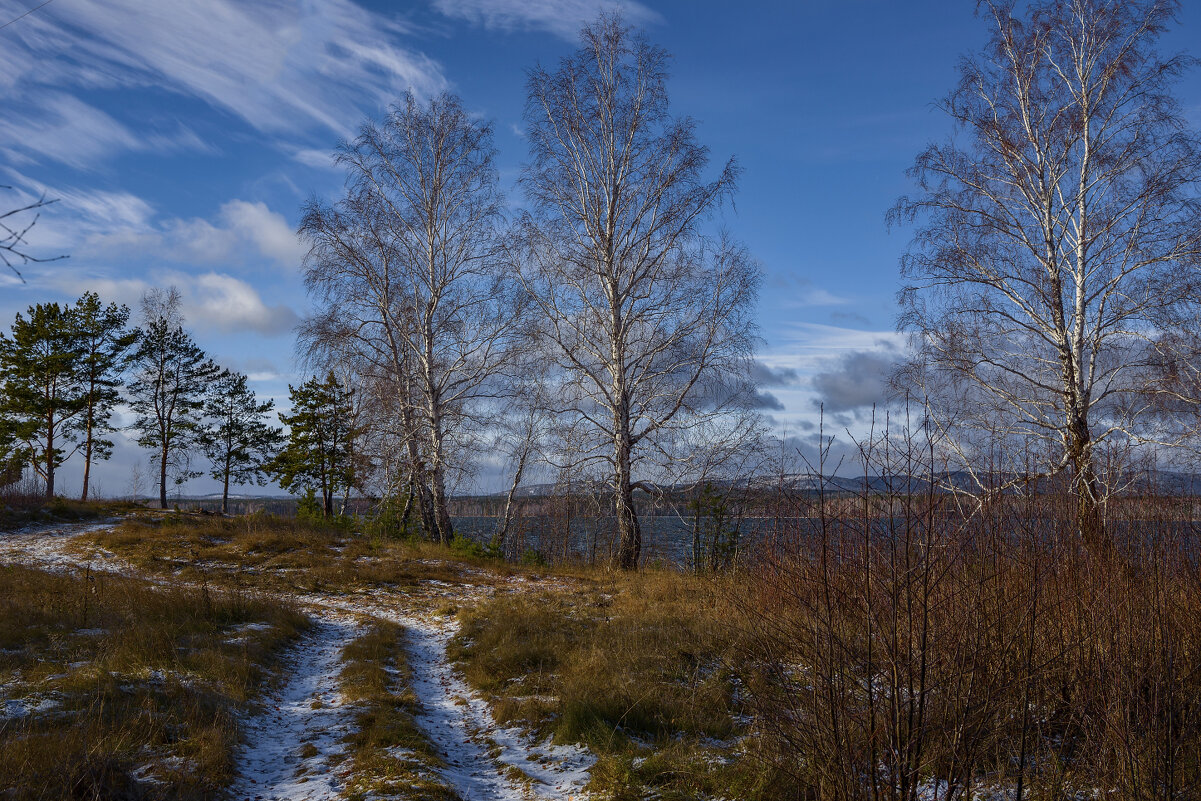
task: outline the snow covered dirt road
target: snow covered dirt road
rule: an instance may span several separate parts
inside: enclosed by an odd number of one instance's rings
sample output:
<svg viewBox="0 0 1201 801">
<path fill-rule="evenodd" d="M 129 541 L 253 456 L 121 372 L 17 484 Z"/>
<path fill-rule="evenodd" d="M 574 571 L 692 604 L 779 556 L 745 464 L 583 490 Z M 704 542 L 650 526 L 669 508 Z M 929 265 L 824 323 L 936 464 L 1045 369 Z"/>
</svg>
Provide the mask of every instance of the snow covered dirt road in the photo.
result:
<svg viewBox="0 0 1201 801">
<path fill-rule="evenodd" d="M 336 689 L 342 649 L 356 634 L 361 625 L 351 620 L 322 616 L 308 635 L 292 650 L 286 661 L 288 678 L 282 687 L 259 701 L 263 712 L 247 719 L 243 727 L 245 741 L 238 759 L 239 775 L 231 790 L 234 798 L 268 801 L 317 801 L 338 797 L 346 767 L 338 764 L 342 759 L 344 738 L 352 733 L 353 715 Z"/>
<path fill-rule="evenodd" d="M 361 630 L 364 619 L 386 620 L 404 626 L 412 689 L 421 706 L 415 722 L 442 757 L 441 780 L 465 801 L 582 801 L 594 757 L 585 748 L 534 742 L 520 730 L 497 725 L 487 702 L 469 687 L 447 659 L 447 644 L 457 631 L 457 620 L 434 612 L 435 602 L 468 602 L 488 589 L 431 580 L 428 593 L 375 591 L 360 595 L 309 594 L 291 599 L 313 615 L 316 625 L 284 658 L 286 677 L 281 686 L 260 700 L 260 711 L 243 720 L 244 742 L 238 756 L 238 775 L 231 789 L 233 799 L 257 801 L 320 801 L 338 799 L 354 766 L 343 758 L 343 740 L 355 724 L 354 707 L 344 703 L 337 691 L 343 649 Z M 0 563 L 21 564 L 61 571 L 90 569 L 140 576 L 132 566 L 103 551 L 87 552 L 70 546 L 73 538 L 112 523 L 79 525 L 57 525 L 0 534 Z M 160 576 L 141 576 L 161 584 Z"/>
<path fill-rule="evenodd" d="M 418 618 L 402 621 L 409 631 L 410 665 L 413 672 L 413 689 L 422 700 L 426 712 L 419 720 L 431 740 L 446 754 L 449 765 L 443 774 L 464 799 L 505 799 L 526 797 L 556 799 L 582 798 L 594 758 L 584 748 L 533 744 L 519 732 L 496 725 L 486 702 L 471 690 L 446 660 L 446 646 L 458 627 L 452 622 L 435 622 Z M 489 751 L 498 755 L 489 759 Z"/>
</svg>

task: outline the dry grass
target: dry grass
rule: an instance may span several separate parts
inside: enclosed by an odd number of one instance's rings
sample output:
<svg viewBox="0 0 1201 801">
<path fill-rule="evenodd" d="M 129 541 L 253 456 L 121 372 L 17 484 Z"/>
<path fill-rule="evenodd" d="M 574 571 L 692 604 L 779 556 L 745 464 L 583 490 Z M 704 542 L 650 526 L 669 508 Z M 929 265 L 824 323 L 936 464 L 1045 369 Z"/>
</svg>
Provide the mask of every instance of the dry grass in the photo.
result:
<svg viewBox="0 0 1201 801">
<path fill-rule="evenodd" d="M 734 631 L 728 624 L 725 593 L 720 582 L 660 570 L 630 576 L 593 574 L 552 590 L 505 593 L 460 613 L 463 627 L 450 648 L 469 681 L 489 698 L 499 723 L 517 723 L 562 742 L 586 743 L 599 757 L 589 789 L 611 798 L 693 799 L 707 797 L 756 798 L 769 777 L 747 751 L 750 741 L 738 715 L 737 682 L 729 660 L 735 653 Z"/>
<path fill-rule="evenodd" d="M 450 650 L 471 684 L 489 698 L 497 719 L 564 742 L 586 743 L 598 756 L 590 789 L 607 799 L 917 800 L 938 787 L 938 801 L 964 801 L 995 790 L 1048 801 L 1095 795 L 1127 801 L 1201 798 L 1201 535 L 1190 518 L 1153 505 L 1131 507 L 1111 523 L 1111 545 L 1083 544 L 1053 498 L 1014 498 L 968 520 L 955 515 L 944 497 L 889 494 L 790 509 L 750 569 L 728 577 L 701 578 L 653 569 L 631 576 L 568 568 L 538 571 L 475 558 L 430 545 L 374 540 L 340 530 L 265 517 L 230 519 L 177 515 L 131 521 L 95 540 L 154 574 L 275 591 L 349 593 L 383 588 L 459 616 L 462 627 Z M 344 691 L 365 705 L 354 742 L 355 791 L 365 797 L 428 780 L 423 798 L 454 798 L 436 779 L 437 762 L 414 727 L 399 630 L 379 626 L 347 650 Z"/>
<path fill-rule="evenodd" d="M 59 497 L 47 499 L 42 495 L 28 495 L 11 492 L 0 493 L 0 532 L 13 530 L 37 523 L 62 522 L 72 522 L 125 514 L 140 508 L 134 504 L 123 501 L 81 501 Z"/>
<path fill-rule="evenodd" d="M 121 798 L 205 799 L 220 791 L 231 777 L 233 750 L 238 740 L 235 712 L 246 705 L 271 674 L 272 659 L 306 624 L 305 617 L 281 605 L 244 594 L 204 594 L 191 590 L 159 588 L 134 579 L 104 575 L 57 575 L 20 567 L 0 567 L 0 688 L 9 714 L 0 724 L 0 795 L 10 799 Z"/>
<path fill-rule="evenodd" d="M 373 589 L 412 590 L 431 579 L 453 583 L 486 581 L 511 574 L 516 569 L 496 560 L 454 555 L 435 544 L 366 537 L 338 527 L 267 515 L 228 518 L 198 514 L 137 515 L 110 530 L 90 535 L 89 542 L 115 553 L 148 573 L 173 576 L 195 583 L 211 581 L 233 586 L 249 586 L 286 593 L 348 594 Z"/>
<path fill-rule="evenodd" d="M 415 719 L 421 705 L 409 687 L 410 675 L 403 647 L 403 629 L 395 624 L 378 622 L 371 625 L 368 631 L 347 645 L 343 653 L 344 666 L 339 678 L 342 694 L 358 708 L 356 719 L 357 731 L 349 740 L 349 754 L 352 759 L 351 774 L 346 791 L 349 799 L 405 799 L 409 801 L 461 801 L 456 793 L 445 786 L 437 772 L 442 760 L 417 726 Z"/>
<path fill-rule="evenodd" d="M 840 514 L 765 551 L 751 579 L 741 586 L 748 661 L 757 668 L 748 686 L 769 758 L 779 767 L 788 796 L 835 801 L 926 798 L 936 786 L 943 801 L 967 801 L 993 789 L 1028 800 L 1109 797 L 1118 801 L 1201 798 L 1201 586 L 1197 529 L 1146 510 L 1110 522 L 1109 542 L 1084 545 L 1074 527 L 1070 509 L 1044 508 L 1036 516 L 1011 504 L 965 519 L 946 512 L 942 499 L 902 498 L 890 521 L 862 520 Z"/>
</svg>

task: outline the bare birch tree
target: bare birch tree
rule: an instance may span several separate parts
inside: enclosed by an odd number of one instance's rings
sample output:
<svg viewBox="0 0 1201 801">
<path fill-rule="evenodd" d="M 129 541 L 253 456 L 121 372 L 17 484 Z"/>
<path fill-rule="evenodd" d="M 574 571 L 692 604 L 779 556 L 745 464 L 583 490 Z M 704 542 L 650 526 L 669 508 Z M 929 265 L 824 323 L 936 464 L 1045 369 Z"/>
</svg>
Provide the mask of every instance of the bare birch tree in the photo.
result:
<svg viewBox="0 0 1201 801">
<path fill-rule="evenodd" d="M 913 333 L 918 354 L 911 373 L 931 400 L 934 423 L 954 430 L 960 454 L 967 462 L 981 455 L 970 432 L 988 431 L 1004 440 L 1024 440 L 1044 455 L 1042 475 L 1067 474 L 1077 500 L 1080 533 L 1091 540 L 1102 532 L 1101 504 L 1108 490 L 1099 469 L 1102 449 L 1134 442 L 1170 442 L 1154 420 L 1155 368 L 1172 340 L 1163 336 L 1196 313 L 1197 266 L 1201 245 L 1196 183 L 1201 174 L 1198 142 L 1181 117 L 1170 88 L 1189 60 L 1158 57 L 1153 45 L 1174 19 L 1176 1 L 1058 0 L 1035 3 L 1020 17 L 1013 2 L 998 0 L 980 4 L 993 32 L 983 53 L 962 62 L 960 84 L 940 105 L 955 125 L 956 137 L 923 151 L 912 170 L 921 193 L 901 199 L 890 214 L 892 222 L 918 221 L 914 243 L 902 266 L 909 283 L 902 293 L 902 326 Z"/>
<path fill-rule="evenodd" d="M 500 519 L 491 541 L 491 546 L 503 555 L 516 512 L 518 492 L 522 484 L 543 458 L 543 451 L 556 421 L 548 394 L 550 377 L 545 369 L 545 355 L 535 346 L 520 351 L 513 378 L 507 384 L 508 396 L 493 417 L 493 425 L 497 430 L 495 441 L 495 452 L 507 456 L 512 473 Z M 526 344 L 530 344 L 533 338 L 526 338 Z"/>
<path fill-rule="evenodd" d="M 350 194 L 332 205 L 312 201 L 306 207 L 299 230 L 309 247 L 305 262 L 307 286 L 318 302 L 320 310 L 301 324 L 299 343 L 311 363 L 328 370 L 332 364 L 353 364 L 358 391 L 377 400 L 376 409 L 389 417 L 374 420 L 367 437 L 395 444 L 402 463 L 394 473 L 395 485 L 387 490 L 403 489 L 407 500 L 403 516 L 407 522 L 415 501 L 422 515 L 423 528 L 427 536 L 436 536 L 421 453 L 422 434 L 419 425 L 408 331 L 414 317 L 399 290 L 401 265 L 390 243 L 379 212 L 369 198 Z"/>
<path fill-rule="evenodd" d="M 667 88 L 667 54 L 612 16 L 604 16 L 581 32 L 581 48 L 551 72 L 539 66 L 530 72 L 525 118 L 532 156 L 521 181 L 532 207 L 522 224 L 527 251 L 518 262 L 519 275 L 545 322 L 542 329 L 568 379 L 560 385 L 559 407 L 585 421 L 595 437 L 588 455 L 609 464 L 619 542 L 617 560 L 626 570 L 638 566 L 641 538 L 633 491 L 649 487 L 634 475 L 638 462 L 669 430 L 723 409 L 704 387 L 738 383 L 753 345 L 753 311 L 760 273 L 743 249 L 726 239 L 706 236 L 705 223 L 733 191 L 738 168 L 731 159 L 711 181 L 704 178 L 710 154 L 696 139 L 694 120 L 670 115 Z"/>
<path fill-rule="evenodd" d="M 382 123 L 366 123 L 355 140 L 341 147 L 337 162 L 348 169 L 348 199 L 341 209 L 344 215 L 370 218 L 373 271 L 386 261 L 386 275 L 378 275 L 370 293 L 387 302 L 374 304 L 377 310 L 387 308 L 386 349 L 405 361 L 420 403 L 425 463 L 437 538 L 447 543 L 453 534 L 447 506 L 447 480 L 455 438 L 467 435 L 477 402 L 492 395 L 496 375 L 507 358 L 517 295 L 496 269 L 500 250 L 503 203 L 497 184 L 491 126 L 471 119 L 455 96 L 444 94 L 422 104 L 410 94 L 392 108 Z M 341 266 L 318 255 L 310 260 L 309 285 L 331 299 L 363 291 L 356 285 L 334 287 Z M 326 229 L 320 218 L 336 211 L 313 206 L 302 229 L 316 245 Z"/>
</svg>

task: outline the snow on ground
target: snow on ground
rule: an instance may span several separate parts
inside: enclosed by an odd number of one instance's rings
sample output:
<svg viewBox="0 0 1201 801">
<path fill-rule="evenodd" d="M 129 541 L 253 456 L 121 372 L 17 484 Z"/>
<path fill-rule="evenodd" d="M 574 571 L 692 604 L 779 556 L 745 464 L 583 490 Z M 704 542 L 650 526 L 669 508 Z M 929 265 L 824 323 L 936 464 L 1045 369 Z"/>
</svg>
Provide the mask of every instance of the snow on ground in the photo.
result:
<svg viewBox="0 0 1201 801">
<path fill-rule="evenodd" d="M 445 658 L 447 644 L 457 631 L 457 621 L 419 616 L 399 619 L 409 633 L 409 665 L 412 672 L 412 689 L 422 701 L 424 713 L 416 720 L 429 739 L 442 750 L 447 764 L 442 776 L 466 799 L 518 799 L 528 797 L 564 800 L 580 796 L 589 779 L 589 770 L 596 759 L 584 748 L 533 744 L 520 731 L 496 725 L 485 700 L 475 694 Z M 515 768 L 532 781 L 523 782 L 505 767 Z M 489 751 L 499 746 L 500 754 L 495 759 L 489 758 Z"/>
<path fill-rule="evenodd" d="M 430 597 L 415 604 L 414 595 L 376 591 L 356 597 L 311 594 L 293 599 L 308 608 L 319 621 L 312 632 L 296 646 L 287 659 L 290 674 L 285 684 L 262 704 L 264 711 L 245 720 L 246 741 L 240 753 L 233 798 L 267 801 L 314 801 L 337 798 L 348 766 L 334 767 L 342 753 L 341 741 L 353 724 L 353 708 L 343 703 L 336 690 L 342 649 L 356 634 L 355 616 L 368 616 L 397 623 L 405 627 L 413 690 L 424 709 L 416 722 L 442 753 L 446 765 L 442 778 L 467 801 L 520 801 L 524 799 L 581 800 L 595 759 L 586 748 L 537 743 L 516 728 L 497 726 L 486 701 L 472 690 L 447 660 L 446 646 L 457 630 L 457 620 L 430 612 L 431 599 L 467 601 L 487 590 L 430 580 Z M 102 550 L 91 563 L 66 548 L 69 539 L 113 524 L 105 523 L 31 528 L 0 536 L 0 563 L 17 563 L 57 570 L 78 570 L 87 565 L 107 572 L 134 573 L 129 565 Z"/>
<path fill-rule="evenodd" d="M 287 660 L 288 679 L 282 687 L 260 700 L 262 712 L 247 719 L 243 725 L 244 743 L 238 758 L 239 774 L 230 792 L 235 799 L 261 799 L 265 801 L 316 801 L 338 797 L 346 767 L 341 765 L 344 749 L 342 741 L 354 728 L 353 708 L 347 705 L 336 689 L 342 648 L 356 636 L 359 624 L 344 617 L 323 615 L 312 631 L 292 651 Z"/>
<path fill-rule="evenodd" d="M 93 571 L 116 572 L 128 572 L 128 566 L 109 552 L 98 552 L 96 560 L 89 561 L 69 551 L 65 546 L 73 537 L 113 527 L 113 521 L 96 523 L 30 526 L 13 532 L 0 532 L 0 563 L 31 566 L 54 572 L 65 572 L 83 569 L 90 564 Z"/>
<path fill-rule="evenodd" d="M 58 708 L 61 703 L 51 695 L 44 695 L 34 694 L 22 698 L 4 699 L 0 704 L 0 719 L 7 718 L 12 719 L 41 714 L 45 714 Z"/>
<path fill-rule="evenodd" d="M 543 799 L 563 801 L 588 797 L 584 790 L 595 758 L 586 748 L 533 742 L 529 736 L 515 728 L 498 726 L 486 701 L 469 687 L 447 659 L 447 645 L 458 629 L 458 622 L 452 617 L 438 615 L 388 593 L 378 591 L 354 598 L 341 598 L 309 595 L 302 598 L 303 603 L 392 621 L 404 627 L 412 688 L 424 710 L 415 720 L 428 739 L 439 749 L 447 766 L 441 771 L 443 779 L 466 801 L 517 801 L 521 799 Z M 436 598 L 454 597 L 461 601 L 480 596 L 481 588 L 455 587 L 444 582 L 426 582 L 437 587 Z"/>
</svg>

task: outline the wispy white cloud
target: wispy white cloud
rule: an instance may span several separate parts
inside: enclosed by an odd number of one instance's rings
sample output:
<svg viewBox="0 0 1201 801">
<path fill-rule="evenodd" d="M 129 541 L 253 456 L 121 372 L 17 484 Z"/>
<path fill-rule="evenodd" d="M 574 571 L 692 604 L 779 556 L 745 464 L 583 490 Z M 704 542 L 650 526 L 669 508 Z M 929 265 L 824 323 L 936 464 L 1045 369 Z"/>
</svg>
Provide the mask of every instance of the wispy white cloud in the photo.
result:
<svg viewBox="0 0 1201 801">
<path fill-rule="evenodd" d="M 291 308 L 282 304 L 268 304 L 257 289 L 241 279 L 222 273 L 208 272 L 195 275 L 176 271 L 162 271 L 143 278 L 89 277 L 86 282 L 87 289 L 94 291 L 105 301 L 121 303 L 136 309 L 144 293 L 153 287 L 174 286 L 180 291 L 184 316 L 188 327 L 205 331 L 225 333 L 252 332 L 268 336 L 287 334 L 300 319 Z M 79 294 L 79 279 L 72 271 L 60 270 L 48 279 L 51 284 L 69 296 Z"/>
<path fill-rule="evenodd" d="M 830 370 L 833 365 L 850 353 L 863 351 L 897 354 L 907 352 L 907 336 L 894 331 L 866 330 L 803 322 L 784 323 L 772 338 L 772 346 L 756 357 L 766 367 L 777 371 L 786 370 L 799 378 L 802 385 L 817 373 Z"/>
<path fill-rule="evenodd" d="M 811 279 L 793 272 L 774 274 L 770 279 L 773 303 L 784 308 L 793 308 L 846 305 L 852 302 L 851 298 L 843 297 L 815 284 Z"/>
<path fill-rule="evenodd" d="M 507 31 L 520 30 L 542 30 L 574 42 L 581 27 L 594 19 L 602 12 L 620 12 L 628 23 L 641 26 L 662 20 L 659 14 L 641 3 L 618 0 L 434 0 L 434 8 L 448 17 L 465 20 L 488 28 Z"/>
<path fill-rule="evenodd" d="M 73 187 L 53 189 L 10 168 L 2 170 L 4 183 L 13 187 L 13 192 L 4 196 L 6 208 L 30 203 L 43 196 L 52 202 L 40 210 L 39 223 L 30 238 L 42 258 L 75 252 L 82 244 L 96 238 L 103 237 L 114 247 L 139 249 L 147 244 L 146 238 L 152 231 L 151 222 L 156 210 L 142 198 L 127 192 Z"/>
<path fill-rule="evenodd" d="M 264 261 L 289 271 L 298 268 L 306 251 L 286 218 L 263 203 L 234 199 L 223 204 L 212 218 L 161 218 L 154 207 L 140 197 L 127 192 L 74 188 L 51 190 L 11 169 L 4 172 L 17 188 L 16 202 L 28 202 L 44 192 L 58 202 L 47 208 L 47 218 L 38 225 L 37 240 L 41 251 L 67 252 L 75 259 L 90 262 L 111 262 L 141 259 L 197 265 L 224 264 L 260 268 Z"/>
<path fill-rule="evenodd" d="M 84 0 L 62 0 L 8 30 L 4 49 L 0 49 L 0 96 L 29 110 L 30 123 L 0 125 L 0 147 L 12 154 L 37 155 L 81 167 L 118 150 L 169 146 L 198 147 L 204 144 L 192 131 L 135 133 L 89 102 L 79 99 L 80 90 L 156 87 L 200 99 L 262 131 L 294 133 L 318 127 L 346 135 L 365 108 L 383 105 L 407 88 L 428 95 L 448 85 L 438 63 L 401 43 L 414 29 L 392 17 L 367 11 L 350 0 L 211 0 L 202 4 L 186 0 L 111 0 L 102 4 Z"/>
<path fill-rule="evenodd" d="M 147 145 L 125 126 L 107 114 L 65 93 L 51 92 L 41 98 L 31 113 L 22 115 L 0 114 L 0 149 L 11 163 L 30 163 L 42 156 L 78 168 L 87 168 L 117 152 L 144 149 Z"/>
<path fill-rule="evenodd" d="M 292 153 L 293 159 L 306 166 L 317 168 L 336 169 L 334 162 L 334 156 L 332 151 L 327 149 L 313 148 L 297 148 Z"/>
<path fill-rule="evenodd" d="M 243 331 L 253 331 L 267 336 L 288 333 L 300 321 L 295 312 L 285 305 L 267 305 L 256 289 L 244 281 L 227 275 L 210 272 L 196 276 L 187 276 L 181 289 L 188 318 L 199 325 L 228 333 Z"/>
<path fill-rule="evenodd" d="M 836 295 L 821 287 L 813 287 L 795 296 L 790 302 L 794 306 L 830 306 L 843 305 L 851 302 L 849 298 Z"/>
</svg>

